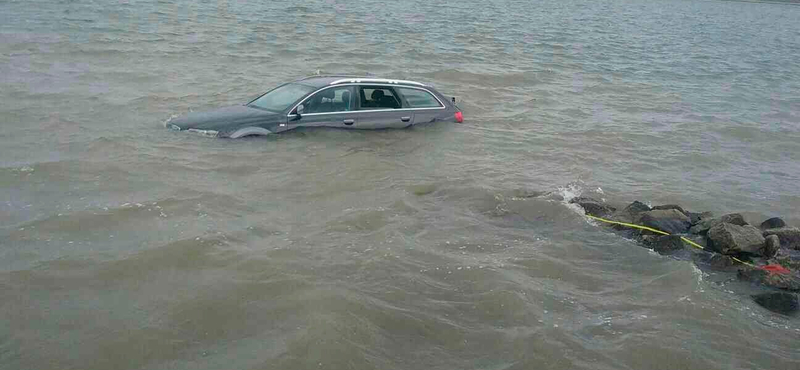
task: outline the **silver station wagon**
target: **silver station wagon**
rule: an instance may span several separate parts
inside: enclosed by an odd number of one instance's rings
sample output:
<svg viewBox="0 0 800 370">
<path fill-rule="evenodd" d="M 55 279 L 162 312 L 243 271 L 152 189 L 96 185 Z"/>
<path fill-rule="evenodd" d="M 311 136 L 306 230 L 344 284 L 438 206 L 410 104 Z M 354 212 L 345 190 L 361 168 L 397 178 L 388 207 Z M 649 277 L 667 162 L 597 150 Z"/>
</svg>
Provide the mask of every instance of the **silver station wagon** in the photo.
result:
<svg viewBox="0 0 800 370">
<path fill-rule="evenodd" d="M 455 98 L 447 98 L 430 85 L 413 81 L 365 77 L 341 76 L 312 76 L 281 85 L 244 105 L 226 107 L 204 112 L 195 112 L 168 120 L 165 125 L 169 129 L 193 131 L 210 136 L 236 138 L 253 135 L 267 135 L 304 127 L 330 127 L 350 129 L 378 129 L 405 128 L 417 124 L 443 121 L 459 123 L 463 121 L 462 113 L 455 103 Z"/>
</svg>

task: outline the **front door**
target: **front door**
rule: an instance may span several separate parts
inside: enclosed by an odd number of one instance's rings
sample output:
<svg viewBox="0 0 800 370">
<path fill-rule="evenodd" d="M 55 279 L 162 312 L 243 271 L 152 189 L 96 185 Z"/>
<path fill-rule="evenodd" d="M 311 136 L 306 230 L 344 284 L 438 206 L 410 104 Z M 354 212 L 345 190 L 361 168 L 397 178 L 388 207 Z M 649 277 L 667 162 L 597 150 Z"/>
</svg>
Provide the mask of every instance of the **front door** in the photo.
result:
<svg viewBox="0 0 800 370">
<path fill-rule="evenodd" d="M 319 91 L 305 99 L 299 104 L 303 106 L 303 112 L 299 119 L 294 115 L 290 115 L 289 122 L 289 128 L 304 127 L 327 127 L 352 128 L 357 125 L 358 115 L 355 109 L 354 86 L 340 86 L 338 87 L 330 87 Z"/>
</svg>

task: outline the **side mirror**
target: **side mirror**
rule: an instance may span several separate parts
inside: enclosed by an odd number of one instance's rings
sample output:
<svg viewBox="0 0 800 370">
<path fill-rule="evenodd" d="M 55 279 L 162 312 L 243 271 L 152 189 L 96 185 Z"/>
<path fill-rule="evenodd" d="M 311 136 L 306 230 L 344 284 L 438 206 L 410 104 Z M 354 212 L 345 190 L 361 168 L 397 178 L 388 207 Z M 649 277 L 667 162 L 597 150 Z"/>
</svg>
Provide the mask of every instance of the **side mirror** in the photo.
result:
<svg viewBox="0 0 800 370">
<path fill-rule="evenodd" d="M 291 121 L 296 121 L 303 117 L 303 104 L 299 104 L 294 110 L 293 108 L 291 112 L 289 112 L 290 115 L 294 115 L 294 117 L 288 119 Z"/>
</svg>

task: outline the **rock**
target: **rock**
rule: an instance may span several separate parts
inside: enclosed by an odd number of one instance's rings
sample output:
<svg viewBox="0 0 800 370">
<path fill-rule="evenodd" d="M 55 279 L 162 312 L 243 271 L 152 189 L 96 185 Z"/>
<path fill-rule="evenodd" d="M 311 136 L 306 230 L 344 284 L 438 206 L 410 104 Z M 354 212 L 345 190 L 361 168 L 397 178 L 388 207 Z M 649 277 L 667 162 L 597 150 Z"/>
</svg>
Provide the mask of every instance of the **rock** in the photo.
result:
<svg viewBox="0 0 800 370">
<path fill-rule="evenodd" d="M 738 265 L 737 262 L 732 259 L 731 257 L 719 254 L 713 254 L 711 258 L 710 258 L 708 262 L 710 266 L 719 269 L 724 269 Z"/>
<path fill-rule="evenodd" d="M 592 198 L 584 197 L 577 197 L 572 199 L 569 203 L 578 204 L 584 209 L 585 213 L 597 217 L 605 217 L 615 212 L 616 208 L 606 204 L 604 202 L 596 200 Z"/>
<path fill-rule="evenodd" d="M 692 226 L 693 226 L 704 220 L 710 219 L 713 218 L 713 214 L 710 212 L 706 212 L 698 213 L 685 211 L 684 214 L 688 216 L 690 219 Z"/>
<path fill-rule="evenodd" d="M 771 229 L 780 228 L 786 227 L 787 225 L 781 218 L 777 217 L 773 217 L 765 221 L 760 225 L 760 229 L 763 230 Z"/>
<path fill-rule="evenodd" d="M 788 315 L 795 313 L 800 309 L 800 303 L 796 294 L 784 292 L 772 292 L 768 293 L 764 293 L 751 296 L 757 304 L 771 311 Z"/>
<path fill-rule="evenodd" d="M 777 256 L 773 258 L 768 261 L 769 264 L 777 264 L 787 268 L 794 271 L 800 271 L 800 258 L 790 255 L 784 253 L 785 249 L 781 249 Z"/>
<path fill-rule="evenodd" d="M 707 235 L 708 245 L 713 250 L 728 255 L 734 255 L 742 253 L 757 254 L 762 253 L 765 244 L 765 240 L 761 233 L 761 231 L 751 225 L 741 226 L 725 222 L 720 223 L 708 230 Z"/>
<path fill-rule="evenodd" d="M 669 210 L 674 209 L 679 211 L 682 213 L 686 214 L 686 212 L 682 207 L 678 205 L 669 204 L 667 205 L 660 205 L 652 207 L 652 210 Z"/>
<path fill-rule="evenodd" d="M 800 282 L 797 277 L 796 277 L 791 274 L 785 274 L 773 273 L 757 268 L 748 267 L 737 270 L 739 279 L 753 282 L 780 289 L 792 291 L 800 291 Z"/>
<path fill-rule="evenodd" d="M 706 265 L 711 268 L 718 270 L 728 270 L 738 264 L 731 257 L 716 253 L 702 252 L 694 255 L 694 259 L 696 263 Z"/>
<path fill-rule="evenodd" d="M 696 223 L 689 231 L 693 234 L 701 234 L 705 233 L 710 229 L 715 226 L 723 222 L 741 226 L 747 225 L 742 215 L 737 213 L 730 214 L 724 215 L 718 218 L 709 218 L 703 219 Z"/>
<path fill-rule="evenodd" d="M 671 234 L 683 234 L 687 232 L 691 225 L 690 218 L 677 209 L 668 209 L 666 210 L 654 210 L 642 213 L 640 217 L 642 225 Z"/>
<path fill-rule="evenodd" d="M 639 224 L 641 214 L 651 210 L 651 208 L 645 204 L 638 201 L 634 201 L 634 202 L 627 206 L 623 209 L 614 213 L 612 218 L 617 221 L 636 224 Z"/>
<path fill-rule="evenodd" d="M 749 224 L 744 220 L 744 219 L 742 215 L 738 213 L 731 213 L 733 214 L 729 214 L 721 216 L 720 219 L 723 222 L 729 223 L 740 226 L 745 226 Z"/>
<path fill-rule="evenodd" d="M 668 255 L 680 250 L 684 250 L 684 243 L 678 235 L 654 235 L 644 239 L 643 239 L 646 245 L 650 247 L 659 254 Z"/>
<path fill-rule="evenodd" d="M 761 253 L 761 255 L 767 258 L 771 258 L 775 257 L 780 249 L 780 241 L 777 235 L 768 235 L 765 239 L 765 244 Z"/>
<path fill-rule="evenodd" d="M 783 228 L 768 229 L 763 231 L 763 236 L 773 235 L 777 235 L 780 241 L 781 247 L 796 250 L 800 250 L 800 229 L 793 227 L 781 227 Z"/>
</svg>

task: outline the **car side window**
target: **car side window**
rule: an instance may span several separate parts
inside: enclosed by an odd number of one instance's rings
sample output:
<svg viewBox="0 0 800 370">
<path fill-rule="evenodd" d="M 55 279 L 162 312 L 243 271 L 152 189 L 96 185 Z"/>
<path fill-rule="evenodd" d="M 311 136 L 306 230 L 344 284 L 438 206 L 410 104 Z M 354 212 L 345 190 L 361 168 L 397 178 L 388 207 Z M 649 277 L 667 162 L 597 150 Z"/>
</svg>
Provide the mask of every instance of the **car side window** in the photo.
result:
<svg viewBox="0 0 800 370">
<path fill-rule="evenodd" d="M 347 112 L 354 109 L 354 100 L 352 94 L 352 87 L 348 86 L 332 88 L 319 91 L 303 102 L 304 114 L 313 113 Z"/>
<path fill-rule="evenodd" d="M 389 109 L 394 109 L 401 108 L 402 105 L 400 100 L 391 87 L 379 86 L 362 86 L 359 88 L 360 104 L 360 110 Z"/>
<path fill-rule="evenodd" d="M 410 108 L 437 108 L 442 107 L 442 104 L 430 93 L 424 90 L 417 89 L 411 88 L 398 88 L 399 92 L 403 95 Z"/>
</svg>

